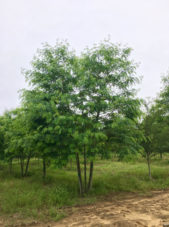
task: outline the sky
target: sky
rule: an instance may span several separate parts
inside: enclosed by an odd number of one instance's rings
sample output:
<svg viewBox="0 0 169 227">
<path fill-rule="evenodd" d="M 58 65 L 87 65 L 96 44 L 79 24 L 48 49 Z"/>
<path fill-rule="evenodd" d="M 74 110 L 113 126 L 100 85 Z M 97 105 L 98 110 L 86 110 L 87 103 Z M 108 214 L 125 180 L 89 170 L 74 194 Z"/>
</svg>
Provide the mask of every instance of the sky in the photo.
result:
<svg viewBox="0 0 169 227">
<path fill-rule="evenodd" d="M 155 98 L 161 87 L 161 76 L 165 75 L 169 68 L 169 0 L 14 0 L 0 0 L 0 99 L 0 115 L 6 110 L 10 110 L 17 107 L 20 103 L 18 90 L 28 87 L 21 72 L 22 67 L 29 70 L 31 61 L 36 52 L 37 48 L 42 48 L 42 43 L 48 42 L 49 44 L 54 45 L 57 39 L 68 41 L 73 49 L 80 53 L 86 46 L 90 47 L 94 44 L 109 37 L 113 43 L 119 43 L 131 47 L 133 50 L 131 57 L 139 64 L 137 71 L 137 75 L 143 77 L 141 84 L 138 86 L 138 96 L 142 98 L 150 97 Z"/>
</svg>

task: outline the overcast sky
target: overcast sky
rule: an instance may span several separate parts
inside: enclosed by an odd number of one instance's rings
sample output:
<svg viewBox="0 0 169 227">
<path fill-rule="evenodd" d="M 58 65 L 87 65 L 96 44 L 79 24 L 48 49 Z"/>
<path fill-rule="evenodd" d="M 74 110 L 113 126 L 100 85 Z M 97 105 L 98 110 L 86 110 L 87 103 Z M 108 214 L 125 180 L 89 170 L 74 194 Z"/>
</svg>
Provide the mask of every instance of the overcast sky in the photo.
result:
<svg viewBox="0 0 169 227">
<path fill-rule="evenodd" d="M 91 46 L 96 43 L 110 36 L 112 42 L 126 44 L 133 49 L 132 58 L 137 62 L 141 62 L 137 71 L 143 78 L 138 95 L 143 98 L 148 97 L 155 97 L 161 86 L 161 76 L 167 72 L 169 68 L 169 0 L 0 0 L 0 29 L 1 33 L 0 38 L 0 115 L 7 109 L 16 108 L 19 104 L 18 90 L 27 86 L 21 73 L 21 68 L 29 68 L 29 63 L 36 52 L 36 49 L 42 47 L 42 43 L 47 42 L 52 45 L 55 43 L 56 39 L 67 39 L 71 46 L 79 52 L 87 46 Z"/>
</svg>

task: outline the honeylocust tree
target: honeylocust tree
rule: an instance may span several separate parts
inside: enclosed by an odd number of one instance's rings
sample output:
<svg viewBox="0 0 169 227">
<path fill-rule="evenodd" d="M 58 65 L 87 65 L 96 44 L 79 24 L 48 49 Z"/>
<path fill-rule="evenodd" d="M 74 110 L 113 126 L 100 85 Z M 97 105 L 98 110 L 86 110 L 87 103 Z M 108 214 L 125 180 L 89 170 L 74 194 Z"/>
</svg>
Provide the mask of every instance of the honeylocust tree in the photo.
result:
<svg viewBox="0 0 169 227">
<path fill-rule="evenodd" d="M 104 129 L 108 120 L 113 120 L 115 115 L 133 120 L 137 119 L 139 102 L 134 96 L 135 92 L 132 87 L 138 80 L 135 74 L 136 66 L 130 58 L 131 49 L 127 47 L 123 48 L 119 45 L 115 45 L 108 41 L 104 41 L 90 49 L 86 49 L 80 56 L 76 56 L 74 52 L 70 51 L 67 43 L 58 43 L 53 47 L 45 45 L 43 49 L 38 51 L 37 55 L 32 62 L 32 68 L 24 73 L 31 86 L 29 90 L 23 91 L 23 106 L 28 111 L 31 124 L 37 138 L 37 149 L 44 162 L 43 168 L 45 169 L 45 160 L 49 157 L 54 157 L 59 160 L 68 160 L 69 156 L 74 154 L 76 158 L 77 169 L 80 192 L 80 195 L 91 190 L 95 156 L 104 152 L 105 144 L 107 137 Z M 81 162 L 83 156 L 83 167 L 84 178 L 82 174 Z M 89 163 L 89 173 L 87 173 L 88 165 Z"/>
</svg>

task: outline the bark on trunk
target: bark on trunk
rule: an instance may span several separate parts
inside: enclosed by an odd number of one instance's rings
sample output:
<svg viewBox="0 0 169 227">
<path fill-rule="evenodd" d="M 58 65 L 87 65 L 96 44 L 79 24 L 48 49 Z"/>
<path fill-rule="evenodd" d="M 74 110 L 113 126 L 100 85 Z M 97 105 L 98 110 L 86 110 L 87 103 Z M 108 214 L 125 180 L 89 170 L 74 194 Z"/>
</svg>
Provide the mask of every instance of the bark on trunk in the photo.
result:
<svg viewBox="0 0 169 227">
<path fill-rule="evenodd" d="M 80 154 L 76 153 L 76 158 L 77 170 L 79 185 L 79 192 L 81 196 L 83 193 L 83 187 L 82 182 L 81 171 L 80 164 L 79 155 Z"/>
<path fill-rule="evenodd" d="M 91 161 L 90 164 L 90 171 L 88 185 L 88 189 L 86 190 L 90 191 L 92 184 L 93 170 L 93 161 Z"/>
</svg>

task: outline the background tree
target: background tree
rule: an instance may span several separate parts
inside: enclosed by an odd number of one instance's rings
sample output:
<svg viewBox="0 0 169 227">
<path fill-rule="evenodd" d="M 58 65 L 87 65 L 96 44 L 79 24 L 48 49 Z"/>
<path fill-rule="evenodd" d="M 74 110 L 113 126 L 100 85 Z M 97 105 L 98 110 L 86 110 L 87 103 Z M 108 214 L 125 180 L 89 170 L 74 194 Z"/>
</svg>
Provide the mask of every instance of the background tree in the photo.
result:
<svg viewBox="0 0 169 227">
<path fill-rule="evenodd" d="M 4 122 L 4 116 L 0 116 L 0 160 L 4 160 L 5 156 L 5 137 Z"/>
<path fill-rule="evenodd" d="M 18 158 L 20 160 L 21 174 L 22 177 L 27 175 L 28 173 L 29 162 L 31 157 L 33 156 L 33 134 L 30 133 L 27 122 L 26 114 L 24 110 L 19 108 L 5 114 L 4 123 L 5 129 L 4 133 L 5 137 L 5 156 L 8 161 L 9 161 L 10 165 L 12 165 L 12 161 L 14 158 Z"/>
<path fill-rule="evenodd" d="M 160 154 L 162 159 L 162 153 L 167 152 L 168 152 L 169 148 L 168 136 L 169 134 L 169 75 L 166 75 L 166 76 L 162 78 L 163 86 L 156 100 L 155 104 L 157 120 L 156 123 L 157 130 L 156 137 L 156 148 Z"/>
<path fill-rule="evenodd" d="M 167 137 L 169 132 L 169 128 L 167 124 L 166 123 L 166 117 L 164 116 L 162 111 L 157 100 L 156 99 L 152 106 L 152 104 L 145 103 L 146 108 L 146 112 L 144 116 L 144 118 L 141 124 L 141 129 L 142 127 L 144 138 L 143 136 L 142 144 L 146 158 L 148 166 L 149 174 L 149 178 L 151 179 L 152 178 L 151 173 L 151 164 L 150 166 L 151 161 L 151 157 L 160 154 L 160 155 L 162 159 L 162 153 L 166 152 L 167 151 L 168 143 Z"/>
</svg>

